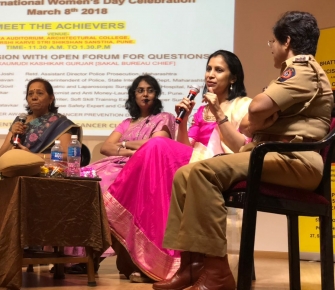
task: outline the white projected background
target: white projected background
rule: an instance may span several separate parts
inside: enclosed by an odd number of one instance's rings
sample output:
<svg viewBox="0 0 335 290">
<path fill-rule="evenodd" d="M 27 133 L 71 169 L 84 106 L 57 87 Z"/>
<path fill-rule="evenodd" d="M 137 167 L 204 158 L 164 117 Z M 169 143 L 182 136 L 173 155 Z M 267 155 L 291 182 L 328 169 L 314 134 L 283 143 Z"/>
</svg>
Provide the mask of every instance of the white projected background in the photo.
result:
<svg viewBox="0 0 335 290">
<path fill-rule="evenodd" d="M 107 136 L 120 121 L 129 116 L 123 105 L 127 97 L 127 88 L 135 77 L 144 73 L 150 73 L 160 81 L 163 93 L 161 97 L 165 110 L 174 114 L 174 105 L 187 95 L 189 86 L 193 84 L 203 87 L 206 61 L 209 54 L 218 49 L 233 50 L 234 16 L 234 0 L 76 0 L 37 0 L 33 1 L 13 0 L 0 0 L 1 17 L 0 26 L 0 134 L 7 134 L 10 125 L 16 116 L 25 111 L 25 88 L 29 80 L 39 77 L 49 80 L 54 87 L 56 100 L 59 111 L 76 123 L 82 125 L 85 135 L 98 136 Z M 200 105 L 201 97 L 197 96 L 197 104 Z"/>
</svg>

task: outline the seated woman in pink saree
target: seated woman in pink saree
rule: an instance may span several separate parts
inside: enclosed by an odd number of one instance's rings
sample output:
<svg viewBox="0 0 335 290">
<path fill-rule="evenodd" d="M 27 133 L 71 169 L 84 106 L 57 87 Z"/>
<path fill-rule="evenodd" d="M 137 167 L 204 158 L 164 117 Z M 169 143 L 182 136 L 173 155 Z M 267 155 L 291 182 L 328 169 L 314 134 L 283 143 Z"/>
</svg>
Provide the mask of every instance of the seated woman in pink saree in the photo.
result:
<svg viewBox="0 0 335 290">
<path fill-rule="evenodd" d="M 135 79 L 128 89 L 128 98 L 125 105 L 131 117 L 126 119 L 120 123 L 106 140 L 101 148 L 101 153 L 107 157 L 89 165 L 81 169 L 84 171 L 93 169 L 101 179 L 100 184 L 102 193 L 106 192 L 108 188 L 113 182 L 133 154 L 144 144 L 153 137 L 159 137 L 175 138 L 175 118 L 171 113 L 161 112 L 163 107 L 159 97 L 161 93 L 161 89 L 157 80 L 153 77 L 149 75 L 141 75 Z M 72 255 L 82 256 L 85 252 L 84 248 L 80 247 L 65 247 L 65 254 Z M 79 274 L 86 273 L 86 264 L 75 264 L 67 271 L 71 274 Z M 113 253 L 110 248 L 102 257 L 108 256 Z"/>
<path fill-rule="evenodd" d="M 102 180 L 100 184 L 102 192 L 105 192 L 114 181 L 116 177 L 132 155 L 144 144 L 151 138 L 159 136 L 163 137 L 174 138 L 175 130 L 175 119 L 173 115 L 169 113 L 161 112 L 163 107 L 159 97 L 161 93 L 161 89 L 156 79 L 149 75 L 141 75 L 134 80 L 128 91 L 128 99 L 126 102 L 126 107 L 131 117 L 126 119 L 117 126 L 101 147 L 101 154 L 109 156 L 105 158 L 89 165 L 89 167 L 93 168 Z"/>
<path fill-rule="evenodd" d="M 186 114 L 178 129 L 177 142 L 166 138 L 153 138 L 139 149 L 127 163 L 114 182 L 104 194 L 104 201 L 112 234 L 113 247 L 117 255 L 117 266 L 120 272 L 134 282 L 145 282 L 149 276 L 153 281 L 170 278 L 180 266 L 180 252 L 162 248 L 162 244 L 169 207 L 173 176 L 177 169 L 187 163 L 214 156 L 219 153 L 231 153 L 238 152 L 239 148 L 247 142 L 247 138 L 238 131 L 239 125 L 242 119 L 246 115 L 251 99 L 247 98 L 243 81 L 244 77 L 242 66 L 236 55 L 227 51 L 219 50 L 210 56 L 207 63 L 205 78 L 206 86 L 202 101 L 208 104 L 200 107 L 194 116 L 192 125 L 187 133 L 187 121 L 195 103 L 185 97 L 176 107 L 177 115 L 181 108 L 186 109 Z"/>
</svg>

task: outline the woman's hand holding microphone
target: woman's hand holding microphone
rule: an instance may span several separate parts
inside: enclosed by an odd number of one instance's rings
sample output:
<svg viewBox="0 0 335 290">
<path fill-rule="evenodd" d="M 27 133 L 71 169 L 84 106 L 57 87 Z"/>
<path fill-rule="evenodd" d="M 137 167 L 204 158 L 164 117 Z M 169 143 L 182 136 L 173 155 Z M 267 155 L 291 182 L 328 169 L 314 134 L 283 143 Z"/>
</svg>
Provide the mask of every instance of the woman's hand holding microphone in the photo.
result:
<svg viewBox="0 0 335 290">
<path fill-rule="evenodd" d="M 12 144 L 14 145 L 12 149 L 21 149 L 26 151 L 30 151 L 27 147 L 23 146 L 20 142 L 20 137 L 26 133 L 26 130 L 27 126 L 23 123 L 20 121 L 18 121 L 14 123 L 11 129 L 12 136 Z M 16 141 L 15 144 L 13 142 Z"/>
<path fill-rule="evenodd" d="M 195 106 L 195 101 L 190 99 L 186 97 L 184 97 L 181 102 L 175 105 L 175 111 L 177 115 L 178 116 L 182 108 L 183 109 L 186 111 L 184 117 L 184 118 L 187 122 L 187 120 L 192 111 L 194 106 Z"/>
</svg>

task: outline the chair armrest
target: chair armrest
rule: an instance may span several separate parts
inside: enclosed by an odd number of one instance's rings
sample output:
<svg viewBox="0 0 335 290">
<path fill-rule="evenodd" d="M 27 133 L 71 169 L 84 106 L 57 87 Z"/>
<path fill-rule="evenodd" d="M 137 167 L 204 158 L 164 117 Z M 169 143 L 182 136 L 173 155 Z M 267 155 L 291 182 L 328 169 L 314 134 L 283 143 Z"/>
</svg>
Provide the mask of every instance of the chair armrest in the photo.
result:
<svg viewBox="0 0 335 290">
<path fill-rule="evenodd" d="M 256 212 L 256 208 L 258 201 L 258 197 L 264 160 L 265 155 L 270 152 L 279 152 L 277 153 L 292 152 L 316 151 L 324 148 L 329 145 L 335 136 L 334 131 L 333 131 L 320 141 L 314 142 L 288 143 L 284 142 L 276 141 L 263 142 L 256 145 L 251 152 L 250 157 L 247 180 L 247 189 L 245 195 L 245 199 L 246 207 L 250 209 L 254 212 Z M 334 142 L 331 145 L 332 148 L 334 146 Z"/>
<path fill-rule="evenodd" d="M 335 129 L 332 129 L 322 140 L 315 142 L 307 142 L 295 143 L 291 143 L 276 141 L 267 142 L 263 142 L 257 145 L 253 150 L 253 154 L 256 154 L 260 158 L 263 154 L 263 158 L 267 152 L 276 152 L 280 153 L 284 152 L 305 151 L 314 151 L 319 150 L 324 148 L 331 143 L 335 136 Z"/>
<path fill-rule="evenodd" d="M 315 142 L 290 143 L 277 141 L 271 141 L 263 142 L 255 146 L 254 150 L 256 155 L 264 155 L 269 152 L 276 152 L 281 153 L 285 152 L 304 151 L 314 151 L 319 150 L 327 146 L 329 142 L 326 142 L 323 138 L 323 140 Z"/>
<path fill-rule="evenodd" d="M 270 152 L 284 153 L 285 152 L 294 152 L 313 151 L 317 151 L 322 149 L 329 145 L 334 137 L 334 132 L 333 134 L 329 133 L 324 139 L 316 142 L 311 142 L 291 143 L 276 141 L 263 142 L 255 146 L 252 151 L 250 156 L 249 171 L 248 175 L 253 178 L 254 183 L 255 178 L 260 179 L 265 155 Z"/>
<path fill-rule="evenodd" d="M 270 141 L 262 142 L 256 145 L 253 149 L 250 154 L 248 173 L 247 180 L 246 203 L 249 199 L 251 203 L 257 202 L 258 198 L 257 194 L 259 190 L 260 185 L 264 159 L 265 155 L 270 152 L 279 152 L 277 153 L 292 152 L 315 151 L 323 149 L 329 146 L 329 151 L 333 152 L 335 142 L 331 142 L 335 139 L 335 129 L 332 129 L 322 140 L 315 142 L 311 142 L 291 143 L 276 141 Z M 327 158 L 325 164 L 325 168 L 329 167 L 331 162 L 331 158 Z M 251 199 L 256 199 L 252 202 Z M 250 195 L 254 195 L 251 198 Z"/>
</svg>

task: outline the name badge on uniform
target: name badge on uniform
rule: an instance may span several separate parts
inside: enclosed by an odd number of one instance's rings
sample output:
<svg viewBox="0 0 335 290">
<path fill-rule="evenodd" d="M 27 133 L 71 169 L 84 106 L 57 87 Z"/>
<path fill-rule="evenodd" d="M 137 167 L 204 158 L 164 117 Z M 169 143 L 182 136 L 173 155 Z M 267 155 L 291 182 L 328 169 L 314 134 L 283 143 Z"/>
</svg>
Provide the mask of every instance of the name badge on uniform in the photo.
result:
<svg viewBox="0 0 335 290">
<path fill-rule="evenodd" d="M 311 58 L 307 55 L 298 55 L 300 56 L 296 56 L 293 61 L 293 63 L 305 63 L 309 61 L 310 59 Z"/>
<path fill-rule="evenodd" d="M 283 82 L 293 77 L 296 73 L 294 68 L 292 67 L 291 67 L 287 68 L 287 69 L 283 71 L 282 75 L 277 79 L 279 82 Z"/>
</svg>

